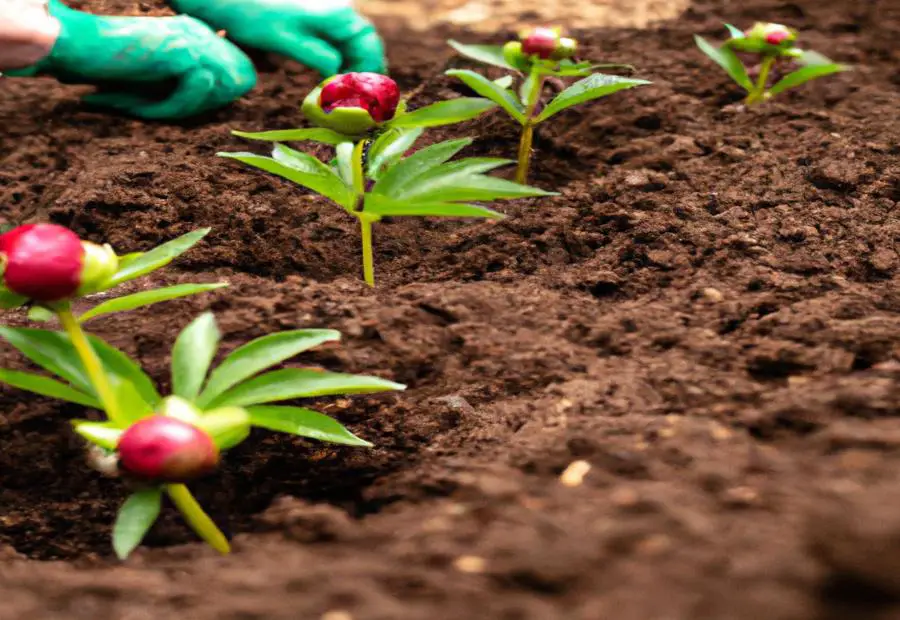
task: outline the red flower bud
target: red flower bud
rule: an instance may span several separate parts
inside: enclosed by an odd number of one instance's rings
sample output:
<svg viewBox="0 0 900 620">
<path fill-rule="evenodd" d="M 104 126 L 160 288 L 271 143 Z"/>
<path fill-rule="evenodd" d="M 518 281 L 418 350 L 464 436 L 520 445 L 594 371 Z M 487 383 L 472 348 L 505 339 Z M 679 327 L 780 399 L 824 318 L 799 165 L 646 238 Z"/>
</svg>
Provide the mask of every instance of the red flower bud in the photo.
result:
<svg viewBox="0 0 900 620">
<path fill-rule="evenodd" d="M 18 227 L 0 236 L 0 267 L 5 285 L 12 292 L 40 302 L 60 301 L 74 294 L 80 285 L 85 251 L 77 235 L 64 227 L 51 224 L 33 224 Z"/>
<path fill-rule="evenodd" d="M 536 55 L 541 58 L 546 60 L 551 58 L 557 50 L 561 36 L 554 30 L 549 28 L 535 28 L 522 38 L 522 52 L 527 55 Z"/>
<path fill-rule="evenodd" d="M 785 30 L 779 30 L 767 34 L 765 39 L 767 44 L 774 45 L 779 45 L 790 37 L 790 33 Z"/>
<path fill-rule="evenodd" d="M 320 106 L 326 112 L 330 112 L 337 108 L 359 108 L 367 111 L 375 122 L 382 123 L 392 119 L 396 113 L 400 98 L 400 91 L 395 81 L 384 75 L 372 73 L 347 73 L 336 77 L 327 83 L 322 90 L 320 100 Z"/>
<path fill-rule="evenodd" d="M 121 435 L 117 448 L 122 470 L 140 479 L 152 482 L 184 482 L 207 474 L 215 469 L 219 461 L 219 451 L 211 436 L 200 428 L 176 418 L 160 415 L 156 415 L 136 422 Z"/>
</svg>

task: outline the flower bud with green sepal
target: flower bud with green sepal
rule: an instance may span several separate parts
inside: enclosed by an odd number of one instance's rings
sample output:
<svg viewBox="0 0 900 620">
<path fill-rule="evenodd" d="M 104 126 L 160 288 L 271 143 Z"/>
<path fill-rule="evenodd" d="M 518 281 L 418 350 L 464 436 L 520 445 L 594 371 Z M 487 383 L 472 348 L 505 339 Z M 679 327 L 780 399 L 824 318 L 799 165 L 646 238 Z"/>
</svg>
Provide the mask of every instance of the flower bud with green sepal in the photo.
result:
<svg viewBox="0 0 900 620">
<path fill-rule="evenodd" d="M 220 452 L 211 435 L 197 426 L 176 417 L 158 414 L 138 421 L 124 431 L 117 445 L 120 466 L 123 471 L 136 478 L 149 483 L 179 483 L 195 479 L 210 473 L 217 468 L 220 458 Z"/>
<path fill-rule="evenodd" d="M 381 126 L 403 111 L 399 88 L 391 78 L 380 74 L 368 73 L 349 73 L 331 77 L 323 82 L 307 96 L 302 107 L 302 113 L 314 124 L 350 136 L 362 136 Z"/>
<path fill-rule="evenodd" d="M 84 252 L 84 264 L 82 269 L 79 287 L 76 292 L 77 297 L 104 290 L 117 272 L 119 267 L 119 260 L 115 252 L 109 244 L 100 245 L 96 243 L 81 241 Z"/>
<path fill-rule="evenodd" d="M 781 24 L 757 22 L 753 27 L 745 31 L 742 36 L 735 36 L 725 43 L 725 47 L 728 47 L 738 52 L 753 53 L 769 56 L 793 56 L 792 51 L 797 41 L 797 31 Z"/>
</svg>

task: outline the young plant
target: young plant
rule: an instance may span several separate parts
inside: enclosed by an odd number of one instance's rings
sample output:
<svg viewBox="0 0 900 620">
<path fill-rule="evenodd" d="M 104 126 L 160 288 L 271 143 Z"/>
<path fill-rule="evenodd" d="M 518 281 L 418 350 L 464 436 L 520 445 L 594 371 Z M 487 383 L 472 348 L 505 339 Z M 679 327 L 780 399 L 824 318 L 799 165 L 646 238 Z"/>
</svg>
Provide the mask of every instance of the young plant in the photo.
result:
<svg viewBox="0 0 900 620">
<path fill-rule="evenodd" d="M 599 68 L 618 67 L 630 68 L 626 65 L 607 65 L 575 60 L 579 44 L 574 39 L 563 37 L 559 28 L 537 28 L 520 33 L 520 40 L 508 42 L 505 46 L 479 45 L 465 45 L 452 40 L 448 43 L 463 56 L 485 64 L 508 69 L 521 78 L 519 88 L 514 91 L 515 78 L 511 75 L 493 81 L 478 73 L 468 70 L 449 70 L 445 74 L 458 78 L 479 95 L 496 103 L 522 127 L 517 159 L 518 163 L 516 181 L 521 184 L 527 183 L 535 131 L 537 126 L 562 111 L 577 105 L 604 97 L 619 91 L 651 83 L 645 80 L 593 72 Z M 545 105 L 541 100 L 547 80 L 578 77 L 584 78 L 565 88 Z"/>
<path fill-rule="evenodd" d="M 105 473 L 122 477 L 135 489 L 119 511 L 113 530 L 113 548 L 123 560 L 138 546 L 160 513 L 163 495 L 167 495 L 194 531 L 205 541 L 223 554 L 231 550 L 226 538 L 190 494 L 185 484 L 217 469 L 223 452 L 242 443 L 252 426 L 349 446 L 372 446 L 331 418 L 308 408 L 272 404 L 300 398 L 373 393 L 406 389 L 403 385 L 375 377 L 327 372 L 318 368 L 272 368 L 307 350 L 340 339 L 340 332 L 324 329 L 295 330 L 266 335 L 236 349 L 210 372 L 221 338 L 213 314 L 205 313 L 193 321 L 176 337 L 171 360 L 172 395 L 163 397 L 148 375 L 130 357 L 96 337 L 89 340 L 100 361 L 103 380 L 112 390 L 113 400 L 106 408 L 109 419 L 103 422 L 76 420 L 73 427 L 94 449 L 94 466 Z M 57 378 L 34 373 L 0 370 L 0 381 L 32 392 L 92 408 L 103 408 L 98 390 L 82 362 L 77 343 L 66 333 L 39 329 L 0 327 L 0 336 L 33 362 Z"/>
<path fill-rule="evenodd" d="M 732 79 L 747 92 L 744 104 L 751 105 L 765 101 L 778 94 L 817 78 L 849 70 L 847 66 L 839 64 L 816 52 L 802 50 L 796 47 L 798 36 L 796 31 L 781 24 L 759 22 L 747 31 L 743 31 L 730 24 L 725 24 L 731 37 L 718 47 L 696 34 L 695 41 L 700 50 L 725 70 Z M 743 63 L 738 54 L 744 54 L 755 58 L 758 66 L 758 74 L 755 80 L 751 79 L 751 69 Z M 771 77 L 777 72 L 783 76 L 773 82 Z M 800 66 L 795 71 L 788 71 L 791 64 Z"/>
<path fill-rule="evenodd" d="M 473 140 L 468 138 L 446 141 L 426 147 L 406 156 L 426 127 L 450 124 L 473 118 L 497 106 L 494 102 L 479 98 L 463 98 L 439 102 L 408 113 L 400 100 L 398 86 L 388 77 L 371 74 L 347 74 L 327 80 L 307 97 L 303 110 L 308 119 L 320 127 L 257 133 L 232 132 L 240 137 L 276 143 L 270 157 L 245 152 L 217 154 L 284 178 L 328 198 L 358 220 L 361 230 L 364 280 L 371 286 L 375 284 L 372 236 L 372 225 L 383 218 L 405 216 L 502 218 L 501 214 L 475 202 L 554 195 L 548 192 L 487 175 L 490 171 L 513 162 L 494 158 L 472 158 L 449 161 Z M 312 155 L 293 149 L 281 143 L 287 141 L 310 141 L 333 145 L 337 155 L 328 165 Z"/>
<path fill-rule="evenodd" d="M 103 410 L 112 422 L 125 419 L 115 386 L 104 371 L 104 360 L 115 354 L 100 348 L 96 340 L 92 342 L 82 328 L 82 323 L 96 317 L 130 310 L 223 287 L 225 283 L 205 284 L 185 284 L 147 290 L 107 300 L 76 316 L 71 305 L 76 299 L 101 293 L 164 267 L 196 244 L 208 233 L 209 229 L 194 231 L 147 252 L 118 256 L 108 244 L 103 246 L 80 240 L 74 232 L 54 224 L 31 224 L 17 227 L 0 235 L 0 310 L 30 306 L 29 316 L 37 320 L 60 319 L 68 346 L 68 357 L 60 358 L 53 347 L 48 348 L 39 340 L 24 344 L 27 357 L 69 380 L 69 386 L 39 375 L 11 370 L 0 370 L 0 382 L 48 396 L 67 400 Z M 185 488 L 177 491 L 183 504 L 194 501 Z M 58 342 L 62 335 L 52 336 Z"/>
</svg>

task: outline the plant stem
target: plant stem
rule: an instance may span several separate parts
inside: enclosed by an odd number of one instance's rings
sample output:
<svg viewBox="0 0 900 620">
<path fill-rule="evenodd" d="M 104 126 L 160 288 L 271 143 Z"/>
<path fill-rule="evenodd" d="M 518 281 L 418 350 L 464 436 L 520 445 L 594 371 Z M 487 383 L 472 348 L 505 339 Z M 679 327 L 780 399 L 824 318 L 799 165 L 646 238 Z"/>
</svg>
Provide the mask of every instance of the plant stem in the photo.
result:
<svg viewBox="0 0 900 620">
<path fill-rule="evenodd" d="M 543 89 L 545 77 L 536 70 L 527 78 L 533 82 L 527 96 L 525 119 L 518 152 L 518 165 L 516 175 L 516 183 L 527 184 L 532 152 L 535 123 L 535 115 Z"/>
<path fill-rule="evenodd" d="M 170 498 L 181 513 L 190 527 L 209 545 L 222 554 L 228 554 L 231 549 L 228 540 L 202 508 L 184 484 L 168 484 L 165 489 Z"/>
<path fill-rule="evenodd" d="M 752 105 L 763 100 L 767 91 L 767 86 L 769 75 L 776 59 L 776 56 L 767 56 L 763 61 L 760 70 L 760 74 L 755 88 L 748 96 L 745 101 L 745 105 Z"/>
<path fill-rule="evenodd" d="M 123 427 L 128 423 L 119 407 L 118 401 L 99 358 L 90 343 L 80 324 L 74 316 L 68 303 L 53 308 L 64 329 L 70 338 L 94 388 L 97 393 L 109 419 Z M 227 553 L 230 549 L 226 538 L 199 505 L 184 485 L 167 485 L 167 491 L 175 504 L 179 509 L 192 529 L 204 540 L 214 548 L 222 553 Z"/>
<path fill-rule="evenodd" d="M 375 287 L 373 249 L 372 234 L 372 224 L 375 220 L 367 214 L 362 213 L 358 216 L 361 226 L 362 247 L 364 278 L 366 283 L 371 287 Z"/>
<path fill-rule="evenodd" d="M 112 421 L 124 425 L 125 418 L 119 408 L 118 400 L 106 375 L 100 360 L 90 343 L 80 324 L 72 313 L 70 304 L 66 303 L 54 309 L 64 329 L 69 336 L 94 388 L 100 399 L 108 418 Z"/>
</svg>

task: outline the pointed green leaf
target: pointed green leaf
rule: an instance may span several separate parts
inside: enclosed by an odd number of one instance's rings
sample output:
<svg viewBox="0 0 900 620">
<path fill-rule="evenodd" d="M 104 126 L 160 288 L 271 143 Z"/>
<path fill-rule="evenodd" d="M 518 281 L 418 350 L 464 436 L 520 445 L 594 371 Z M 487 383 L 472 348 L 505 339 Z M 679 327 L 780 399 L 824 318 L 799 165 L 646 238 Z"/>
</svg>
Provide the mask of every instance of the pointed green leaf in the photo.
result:
<svg viewBox="0 0 900 620">
<path fill-rule="evenodd" d="M 503 219 L 503 214 L 482 206 L 462 203 L 446 202 L 411 202 L 406 200 L 398 201 L 378 195 L 367 195 L 365 211 L 383 217 L 399 217 L 408 216 L 431 217 L 473 217 L 495 219 Z"/>
<path fill-rule="evenodd" d="M 509 75 L 493 80 L 495 84 L 496 84 L 502 88 L 507 89 L 511 89 L 514 83 L 514 79 L 512 75 Z"/>
<path fill-rule="evenodd" d="M 210 232 L 210 228 L 204 228 L 184 235 L 161 245 L 145 253 L 141 254 L 132 260 L 120 264 L 119 269 L 106 288 L 108 289 L 124 282 L 132 280 L 164 267 L 191 248 Z"/>
<path fill-rule="evenodd" d="M 322 329 L 308 329 L 276 333 L 261 337 L 236 349 L 212 372 L 209 381 L 197 400 L 197 404 L 202 408 L 208 408 L 216 398 L 230 388 L 266 369 L 324 343 L 338 341 L 341 337 L 340 333 L 334 330 Z"/>
<path fill-rule="evenodd" d="M 541 75 L 535 71 L 531 71 L 520 86 L 518 93 L 519 98 L 523 106 L 527 109 L 528 100 L 535 85 L 538 80 L 542 79 Z"/>
<path fill-rule="evenodd" d="M 371 447 L 372 444 L 354 435 L 338 422 L 327 416 L 313 410 L 298 407 L 278 406 L 256 406 L 248 409 L 251 425 L 271 430 L 315 439 L 328 442 L 361 447 Z"/>
<path fill-rule="evenodd" d="M 511 116 L 520 123 L 524 124 L 526 120 L 523 106 L 512 93 L 479 74 L 468 70 L 451 70 L 446 72 L 446 75 L 458 78 L 478 94 L 500 105 Z"/>
<path fill-rule="evenodd" d="M 744 32 L 740 29 L 729 23 L 724 24 L 728 30 L 731 38 L 736 39 L 742 39 L 746 36 Z"/>
<path fill-rule="evenodd" d="M 345 184 L 352 187 L 354 182 L 353 173 L 353 156 L 355 148 L 355 144 L 351 142 L 344 142 L 336 146 L 336 165 L 338 173 Z"/>
<path fill-rule="evenodd" d="M 496 107 L 496 103 L 488 99 L 480 98 L 461 97 L 456 99 L 441 101 L 399 116 L 390 122 L 391 127 L 433 127 L 454 124 L 473 119 Z"/>
<path fill-rule="evenodd" d="M 537 122 L 543 122 L 561 111 L 588 101 L 607 96 L 619 91 L 651 83 L 644 80 L 601 74 L 594 74 L 572 85 L 561 93 L 548 104 L 537 118 Z"/>
<path fill-rule="evenodd" d="M 513 164 L 513 160 L 494 158 L 468 158 L 451 162 L 438 166 L 419 176 L 414 184 L 408 186 L 401 192 L 394 197 L 399 200 L 420 196 L 442 188 L 452 186 L 463 179 L 488 172 L 502 166 Z"/>
<path fill-rule="evenodd" d="M 208 284 L 183 284 L 145 291 L 112 299 L 98 305 L 81 315 L 77 320 L 84 322 L 103 315 L 128 311 L 162 302 L 176 299 L 226 287 L 228 283 L 212 283 Z"/>
<path fill-rule="evenodd" d="M 0 369 L 0 382 L 24 390 L 37 394 L 101 410 L 102 406 L 96 398 L 53 379 L 32 373 Z"/>
<path fill-rule="evenodd" d="M 232 135 L 252 140 L 274 142 L 309 141 L 333 145 L 354 140 L 353 138 L 326 128 L 305 128 L 301 129 L 278 130 L 259 132 L 253 132 L 231 131 Z"/>
<path fill-rule="evenodd" d="M 95 336 L 87 336 L 94 350 L 100 359 L 106 371 L 131 384 L 139 395 L 142 400 L 152 407 L 156 407 L 161 402 L 161 397 L 152 380 L 142 369 L 139 365 L 124 353 Z"/>
<path fill-rule="evenodd" d="M 27 298 L 13 293 L 4 287 L 0 287 L 0 309 L 7 310 L 17 308 L 24 304 L 27 300 Z"/>
<path fill-rule="evenodd" d="M 335 172 L 320 162 L 324 170 L 319 169 L 315 172 L 295 168 L 271 158 L 248 153 L 217 153 L 218 156 L 239 161 L 253 167 L 276 175 L 322 195 L 347 208 L 352 201 L 352 191 Z M 280 150 L 280 157 L 287 159 L 285 150 Z"/>
<path fill-rule="evenodd" d="M 162 500 L 162 492 L 158 487 L 135 492 L 127 499 L 118 512 L 113 529 L 113 547 L 117 556 L 122 560 L 126 559 L 130 554 L 141 542 L 157 519 L 161 510 Z"/>
<path fill-rule="evenodd" d="M 97 422 L 85 420 L 73 420 L 72 422 L 75 432 L 89 442 L 110 451 L 115 451 L 118 445 L 119 439 L 124 431 L 113 422 L 109 421 L 103 422 Z"/>
<path fill-rule="evenodd" d="M 236 386 L 219 396 L 209 404 L 214 407 L 242 407 L 294 399 L 336 395 L 363 394 L 406 389 L 403 385 L 375 377 L 329 372 L 304 368 L 289 368 L 274 371 L 258 376 Z"/>
<path fill-rule="evenodd" d="M 153 406 L 144 399 L 131 382 L 116 375 L 110 375 L 109 378 L 118 405 L 121 418 L 115 420 L 117 424 L 127 426 L 136 422 L 153 414 Z"/>
<path fill-rule="evenodd" d="M 478 62 L 510 70 L 516 71 L 517 69 L 506 62 L 503 52 L 503 47 L 495 45 L 473 45 L 463 44 L 450 39 L 447 43 L 462 55 Z"/>
<path fill-rule="evenodd" d="M 376 180 L 380 179 L 382 171 L 390 168 L 396 164 L 418 139 L 424 131 L 424 128 L 394 128 L 387 131 L 377 138 L 370 148 L 368 155 L 368 176 Z"/>
<path fill-rule="evenodd" d="M 455 140 L 446 141 L 423 148 L 402 160 L 392 168 L 387 171 L 375 185 L 372 191 L 387 196 L 393 196 L 403 191 L 404 188 L 415 182 L 417 178 L 434 168 L 446 162 L 464 148 L 472 143 L 472 138 L 464 138 Z"/>
<path fill-rule="evenodd" d="M 221 336 L 212 313 L 207 312 L 194 319 L 178 336 L 172 351 L 171 370 L 172 388 L 173 394 L 189 401 L 194 401 L 198 396 L 210 366 L 218 348 Z"/>
<path fill-rule="evenodd" d="M 403 195 L 402 199 L 417 202 L 491 201 L 501 199 L 508 199 L 543 196 L 552 196 L 557 194 L 503 179 L 479 174 L 461 175 L 448 175 L 445 179 L 437 178 L 429 179 L 427 184 L 416 183 L 408 192 Z M 394 201 L 401 202 L 401 198 L 397 197 Z"/>
<path fill-rule="evenodd" d="M 754 87 L 745 67 L 734 51 L 728 48 L 717 47 L 707 41 L 702 37 L 695 35 L 695 41 L 699 49 L 727 72 L 730 77 L 740 86 L 750 93 Z"/>
<path fill-rule="evenodd" d="M 796 87 L 814 79 L 849 70 L 848 66 L 834 63 L 832 64 L 814 64 L 806 66 L 785 76 L 768 91 L 773 96 L 792 88 Z"/>
<path fill-rule="evenodd" d="M 96 395 L 88 379 L 85 371 L 68 337 L 62 333 L 39 329 L 0 327 L 0 336 L 21 352 L 28 359 L 49 372 L 62 378 L 78 390 L 89 395 Z"/>
</svg>

